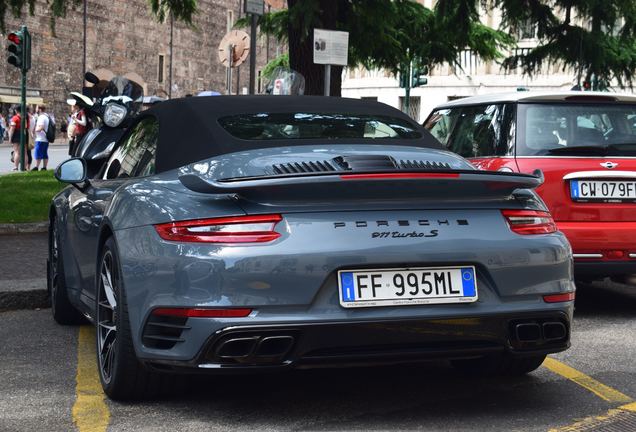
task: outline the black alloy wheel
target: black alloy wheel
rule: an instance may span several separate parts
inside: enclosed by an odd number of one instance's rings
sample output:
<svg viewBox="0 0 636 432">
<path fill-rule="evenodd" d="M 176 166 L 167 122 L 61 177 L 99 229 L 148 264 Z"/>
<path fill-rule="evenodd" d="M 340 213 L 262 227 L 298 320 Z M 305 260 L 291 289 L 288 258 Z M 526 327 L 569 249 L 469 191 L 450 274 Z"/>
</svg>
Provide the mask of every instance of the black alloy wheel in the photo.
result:
<svg viewBox="0 0 636 432">
<path fill-rule="evenodd" d="M 99 367 L 100 374 L 103 381 L 107 385 L 111 383 L 117 347 L 117 326 L 116 322 L 117 314 L 117 293 L 118 275 L 114 266 L 115 262 L 112 250 L 106 250 L 102 257 L 98 279 L 97 306 L 96 322 L 97 326 L 97 343 Z"/>
<path fill-rule="evenodd" d="M 146 368 L 137 358 L 133 344 L 126 300 L 126 293 L 122 281 L 120 264 L 114 239 L 110 237 L 105 243 L 101 251 L 96 283 L 96 311 L 95 315 L 96 329 L 96 352 L 100 379 L 104 392 L 112 399 L 121 401 L 143 399 L 155 396 L 163 391 L 169 391 L 173 376 L 165 374 L 159 374 Z"/>
</svg>

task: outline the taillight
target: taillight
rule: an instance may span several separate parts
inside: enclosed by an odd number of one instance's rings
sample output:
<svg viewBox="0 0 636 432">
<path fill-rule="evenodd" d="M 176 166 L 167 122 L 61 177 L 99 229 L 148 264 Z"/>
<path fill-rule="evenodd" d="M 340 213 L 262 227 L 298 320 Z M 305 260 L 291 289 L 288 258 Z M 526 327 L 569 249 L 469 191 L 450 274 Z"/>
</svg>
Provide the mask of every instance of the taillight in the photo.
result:
<svg viewBox="0 0 636 432">
<path fill-rule="evenodd" d="M 217 218 L 181 221 L 155 225 L 155 229 L 161 238 L 168 241 L 187 242 L 223 243 L 259 243 L 270 242 L 280 237 L 279 233 L 274 231 L 276 224 L 282 220 L 282 215 L 276 214 L 272 215 L 257 215 Z"/>
<path fill-rule="evenodd" d="M 195 318 L 236 318 L 247 317 L 252 311 L 252 309 L 246 308 L 226 308 L 222 309 L 214 308 L 157 308 L 152 311 L 153 316 L 164 316 L 186 318 L 194 317 Z"/>
<path fill-rule="evenodd" d="M 529 210 L 502 210 L 502 213 L 509 225 L 511 230 L 516 233 L 522 235 L 547 234 L 552 233 L 557 231 L 557 227 L 552 217 L 549 212 Z"/>
<path fill-rule="evenodd" d="M 575 300 L 575 292 L 568 292 L 566 293 L 550 295 L 544 295 L 543 298 L 545 302 L 549 303 L 566 302 Z"/>
</svg>

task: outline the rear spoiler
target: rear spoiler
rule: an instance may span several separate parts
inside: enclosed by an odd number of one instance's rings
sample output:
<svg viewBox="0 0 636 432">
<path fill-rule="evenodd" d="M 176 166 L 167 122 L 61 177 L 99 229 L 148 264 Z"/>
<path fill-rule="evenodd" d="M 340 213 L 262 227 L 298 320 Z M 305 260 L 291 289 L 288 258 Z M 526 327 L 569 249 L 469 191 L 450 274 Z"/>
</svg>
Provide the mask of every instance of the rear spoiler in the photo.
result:
<svg viewBox="0 0 636 432">
<path fill-rule="evenodd" d="M 330 173 L 287 174 L 267 176 L 231 178 L 216 180 L 207 180 L 196 174 L 184 174 L 178 178 L 185 187 L 195 192 L 210 194 L 232 194 L 253 200 L 306 200 L 377 199 L 385 200 L 411 198 L 464 199 L 502 198 L 510 196 L 515 189 L 533 189 L 543 184 L 543 178 L 539 176 L 489 171 L 467 170 L 443 171 L 421 171 L 411 170 L 407 172 L 386 171 Z"/>
</svg>

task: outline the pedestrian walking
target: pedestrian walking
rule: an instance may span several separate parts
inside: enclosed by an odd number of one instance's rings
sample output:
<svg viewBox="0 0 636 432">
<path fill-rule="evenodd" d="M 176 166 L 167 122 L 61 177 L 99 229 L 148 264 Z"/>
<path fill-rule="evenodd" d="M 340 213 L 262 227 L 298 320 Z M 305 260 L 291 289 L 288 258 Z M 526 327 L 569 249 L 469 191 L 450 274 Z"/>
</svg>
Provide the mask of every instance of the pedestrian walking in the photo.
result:
<svg viewBox="0 0 636 432">
<path fill-rule="evenodd" d="M 47 135 L 50 125 L 55 122 L 46 112 L 46 107 L 43 105 L 39 105 L 37 109 L 38 116 L 37 117 L 34 134 L 35 134 L 35 148 L 34 152 L 35 160 L 35 166 L 32 170 L 37 172 L 40 168 L 40 164 L 42 161 L 42 170 L 46 170 L 48 163 L 48 153 L 49 141 Z"/>
<path fill-rule="evenodd" d="M 20 147 L 20 133 L 21 121 L 20 106 L 13 106 L 11 110 L 12 117 L 10 118 L 8 137 L 13 149 L 12 154 L 14 165 L 13 171 L 17 171 L 19 167 L 21 154 Z M 28 129 L 29 125 L 29 121 L 27 116 L 27 132 L 25 138 L 25 152 L 28 156 L 29 152 L 28 150 L 29 136 Z M 30 167 L 30 161 L 28 161 L 25 167 L 28 171 Z"/>
<path fill-rule="evenodd" d="M 72 156 L 76 148 L 87 131 L 87 127 L 88 123 L 84 110 L 80 108 L 77 104 L 73 104 L 72 107 L 71 121 L 69 124 L 69 129 L 68 136 L 70 137 L 69 142 L 69 155 Z"/>
<path fill-rule="evenodd" d="M 2 143 L 3 142 L 5 138 L 5 134 L 7 130 L 7 125 L 6 120 L 3 114 L 1 112 L 0 115 L 0 143 Z"/>
</svg>

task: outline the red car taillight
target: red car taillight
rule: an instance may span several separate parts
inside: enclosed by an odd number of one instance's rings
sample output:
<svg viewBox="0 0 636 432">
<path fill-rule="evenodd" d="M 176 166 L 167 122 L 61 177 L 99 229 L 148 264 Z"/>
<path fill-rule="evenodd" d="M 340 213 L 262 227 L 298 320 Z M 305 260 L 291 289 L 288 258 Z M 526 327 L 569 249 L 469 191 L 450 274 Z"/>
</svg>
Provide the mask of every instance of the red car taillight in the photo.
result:
<svg viewBox="0 0 636 432">
<path fill-rule="evenodd" d="M 282 235 L 274 231 L 276 224 L 282 220 L 282 215 L 275 214 L 273 215 L 254 215 L 181 221 L 155 225 L 155 229 L 161 238 L 168 241 L 185 242 L 230 243 L 261 243 L 273 241 Z"/>
<path fill-rule="evenodd" d="M 238 318 L 247 317 L 253 310 L 249 308 L 227 308 L 223 309 L 213 308 L 157 308 L 152 311 L 153 316 L 164 316 L 184 318 Z"/>
<path fill-rule="evenodd" d="M 502 210 L 502 213 L 509 225 L 511 230 L 516 233 L 522 235 L 547 234 L 552 233 L 557 231 L 557 227 L 552 217 L 549 212 L 529 210 Z"/>
<path fill-rule="evenodd" d="M 566 293 L 550 295 L 544 295 L 543 298 L 546 303 L 552 303 L 563 302 L 574 301 L 575 299 L 575 292 L 568 292 Z"/>
</svg>

